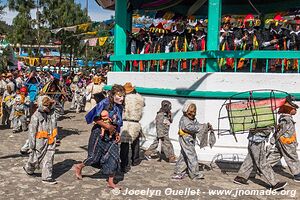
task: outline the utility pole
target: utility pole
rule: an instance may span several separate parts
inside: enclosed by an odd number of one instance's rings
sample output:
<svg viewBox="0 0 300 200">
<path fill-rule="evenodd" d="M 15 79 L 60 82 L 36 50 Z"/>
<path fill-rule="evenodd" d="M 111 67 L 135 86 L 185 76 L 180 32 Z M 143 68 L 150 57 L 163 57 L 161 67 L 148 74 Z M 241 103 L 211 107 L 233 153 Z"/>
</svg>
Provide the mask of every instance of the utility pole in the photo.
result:
<svg viewBox="0 0 300 200">
<path fill-rule="evenodd" d="M 88 0 L 86 0 L 86 15 L 88 18 Z"/>
<path fill-rule="evenodd" d="M 39 9 L 40 5 L 40 1 L 38 0 L 37 1 L 37 9 L 36 13 L 37 27 L 37 35 L 38 49 L 38 53 L 39 63 L 41 66 L 41 62 L 40 47 L 40 13 Z"/>
</svg>

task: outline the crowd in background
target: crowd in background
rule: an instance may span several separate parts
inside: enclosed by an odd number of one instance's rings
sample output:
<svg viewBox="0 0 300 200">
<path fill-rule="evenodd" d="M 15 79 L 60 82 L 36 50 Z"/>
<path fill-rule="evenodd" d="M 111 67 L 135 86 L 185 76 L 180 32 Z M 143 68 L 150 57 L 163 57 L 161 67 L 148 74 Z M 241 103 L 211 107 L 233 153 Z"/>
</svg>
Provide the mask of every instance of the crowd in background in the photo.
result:
<svg viewBox="0 0 300 200">
<path fill-rule="evenodd" d="M 300 44 L 300 17 L 296 15 L 293 19 L 288 20 L 280 15 L 275 15 L 273 19 L 266 20 L 263 25 L 260 20 L 250 13 L 242 18 L 234 18 L 230 16 L 225 16 L 222 20 L 220 32 L 220 50 L 224 51 L 233 50 L 299 50 Z M 176 52 L 203 51 L 207 50 L 207 20 L 198 20 L 194 21 L 188 20 L 178 20 L 171 24 L 166 24 L 160 23 L 155 26 L 153 24 L 147 29 L 140 29 L 139 32 L 129 35 L 129 43 L 127 53 L 136 54 L 163 53 Z M 193 71 L 201 71 L 205 66 L 205 59 L 178 59 L 176 60 L 134 61 L 131 64 L 132 70 L 136 70 L 144 71 L 149 69 L 152 70 L 166 71 L 167 69 L 171 71 L 178 71 L 178 67 L 182 71 L 192 70 Z M 231 71 L 236 67 L 238 71 L 249 71 L 251 64 L 252 71 L 263 72 L 266 64 L 266 60 L 250 59 L 219 58 L 218 63 L 220 71 Z M 268 64 L 268 70 L 275 72 L 282 71 L 282 67 L 285 72 L 297 71 L 298 67 L 298 61 L 291 59 L 271 59 Z"/>
</svg>

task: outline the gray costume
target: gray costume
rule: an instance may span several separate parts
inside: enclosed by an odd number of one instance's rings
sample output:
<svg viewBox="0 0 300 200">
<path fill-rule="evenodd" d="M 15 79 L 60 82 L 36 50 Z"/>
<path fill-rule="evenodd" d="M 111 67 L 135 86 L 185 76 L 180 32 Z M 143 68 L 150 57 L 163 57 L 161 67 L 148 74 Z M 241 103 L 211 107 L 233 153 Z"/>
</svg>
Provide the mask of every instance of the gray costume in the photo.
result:
<svg viewBox="0 0 300 200">
<path fill-rule="evenodd" d="M 76 113 L 78 113 L 82 111 L 84 111 L 86 102 L 86 93 L 85 88 L 81 87 L 77 87 L 76 91 L 75 89 L 74 98 L 74 103 L 76 111 Z"/>
<path fill-rule="evenodd" d="M 158 148 L 159 142 L 160 140 L 161 142 L 161 148 L 167 158 L 171 158 L 175 156 L 174 151 L 174 149 L 169 137 L 169 133 L 170 125 L 172 122 L 172 120 L 170 116 L 165 112 L 159 111 L 157 114 L 155 121 L 156 121 L 156 128 L 157 136 L 156 138 L 147 150 L 147 154 L 155 153 L 157 148 Z"/>
<path fill-rule="evenodd" d="M 275 184 L 279 182 L 278 181 L 275 177 L 274 171 L 273 170 L 270 165 L 271 164 L 268 164 L 266 159 L 265 142 L 273 130 L 273 128 L 269 128 L 258 130 L 251 130 L 249 131 L 248 140 L 249 140 L 248 147 L 248 153 L 243 163 L 238 172 L 238 176 L 247 179 L 249 178 L 251 173 L 255 166 L 256 166 L 257 170 L 261 173 L 270 184 L 272 186 L 277 185 Z"/>
<path fill-rule="evenodd" d="M 14 100 L 13 102 L 13 100 L 15 96 L 15 93 L 13 93 L 9 94 L 8 91 L 5 91 L 2 98 L 2 125 L 8 125 L 10 128 L 11 123 L 10 118 L 9 120 L 11 112 Z"/>
<path fill-rule="evenodd" d="M 57 125 L 56 115 L 53 107 L 50 112 L 46 114 L 43 110 L 43 107 L 39 101 L 39 106 L 37 111 L 32 115 L 31 121 L 29 125 L 29 148 L 32 150 L 30 154 L 28 161 L 24 167 L 25 171 L 29 174 L 33 174 L 35 170 L 42 164 L 42 180 L 52 180 L 52 173 L 54 156 L 56 143 Z M 46 137 L 38 137 L 45 134 L 42 133 L 46 133 Z"/>
<path fill-rule="evenodd" d="M 297 152 L 297 148 L 298 144 L 296 140 L 295 123 L 292 117 L 292 115 L 288 114 L 282 114 L 279 119 L 280 130 L 273 136 L 277 139 L 275 139 L 275 150 L 271 152 L 267 158 L 268 163 L 272 166 L 276 165 L 280 160 L 283 156 L 291 172 L 294 176 L 300 174 L 300 164 Z M 289 139 L 289 141 L 284 141 L 285 137 Z"/>
<path fill-rule="evenodd" d="M 192 120 L 187 117 L 188 116 L 183 115 L 180 120 L 179 125 L 179 142 L 181 147 L 181 151 L 180 155 L 176 164 L 175 171 L 174 173 L 181 176 L 187 172 L 188 170 L 188 174 L 191 179 L 198 178 L 203 178 L 203 175 L 199 170 L 198 160 L 196 151 L 195 146 L 196 142 L 196 134 L 205 129 L 207 130 L 207 125 L 205 124 L 200 124 L 196 119 Z"/>
<path fill-rule="evenodd" d="M 25 98 L 23 103 L 21 95 L 17 95 L 14 101 L 11 112 L 10 117 L 11 122 L 12 120 L 12 124 L 13 132 L 17 132 L 23 130 L 23 131 L 27 131 L 27 117 L 29 113 L 28 110 L 30 102 L 30 99 L 26 97 Z"/>
</svg>

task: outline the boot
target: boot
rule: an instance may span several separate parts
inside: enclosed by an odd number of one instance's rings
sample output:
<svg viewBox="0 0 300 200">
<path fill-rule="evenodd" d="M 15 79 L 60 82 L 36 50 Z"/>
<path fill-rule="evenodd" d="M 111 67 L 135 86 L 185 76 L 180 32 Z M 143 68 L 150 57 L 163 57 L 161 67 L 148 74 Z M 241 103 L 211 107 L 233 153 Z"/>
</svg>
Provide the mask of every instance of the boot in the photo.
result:
<svg viewBox="0 0 300 200">
<path fill-rule="evenodd" d="M 80 164 L 75 164 L 74 167 L 75 175 L 78 180 L 82 180 L 82 170 L 85 166 L 84 163 L 78 163 Z"/>
<path fill-rule="evenodd" d="M 168 158 L 168 162 L 171 163 L 176 163 L 177 161 L 176 157 L 174 156 L 172 156 Z"/>
</svg>

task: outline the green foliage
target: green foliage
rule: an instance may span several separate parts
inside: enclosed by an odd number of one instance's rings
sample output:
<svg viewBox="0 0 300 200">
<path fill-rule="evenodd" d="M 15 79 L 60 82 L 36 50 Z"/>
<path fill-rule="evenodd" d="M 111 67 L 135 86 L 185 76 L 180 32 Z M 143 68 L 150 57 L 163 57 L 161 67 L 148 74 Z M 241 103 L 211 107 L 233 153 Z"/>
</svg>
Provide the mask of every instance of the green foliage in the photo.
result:
<svg viewBox="0 0 300 200">
<path fill-rule="evenodd" d="M 17 11 L 18 12 L 17 16 L 13 19 L 13 29 L 12 33 L 8 35 L 9 41 L 14 44 L 20 43 L 21 44 L 32 44 L 36 42 L 36 33 L 33 28 L 34 24 L 30 14 L 30 10 L 35 8 L 35 1 L 33 0 L 8 0 L 8 8 L 11 10 Z"/>
</svg>

